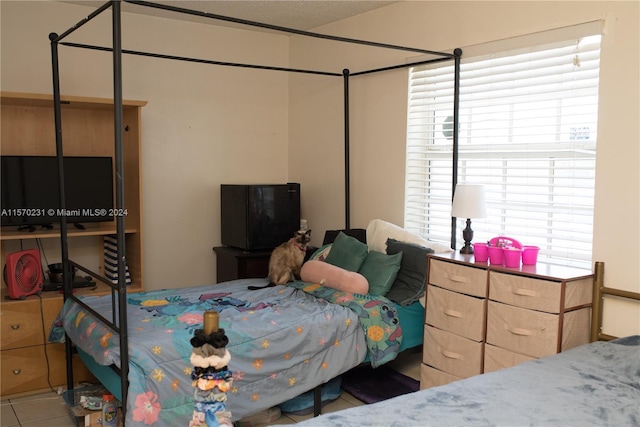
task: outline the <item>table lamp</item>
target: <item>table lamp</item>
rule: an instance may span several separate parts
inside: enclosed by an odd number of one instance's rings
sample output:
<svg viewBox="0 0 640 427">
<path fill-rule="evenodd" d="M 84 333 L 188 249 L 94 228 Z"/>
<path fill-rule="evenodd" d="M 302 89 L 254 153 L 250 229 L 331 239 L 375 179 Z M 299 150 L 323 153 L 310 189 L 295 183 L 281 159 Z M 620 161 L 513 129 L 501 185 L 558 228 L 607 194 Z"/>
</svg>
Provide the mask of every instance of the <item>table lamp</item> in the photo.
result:
<svg viewBox="0 0 640 427">
<path fill-rule="evenodd" d="M 473 254 L 473 247 L 470 245 L 473 238 L 473 231 L 471 228 L 471 218 L 484 218 L 486 215 L 486 208 L 484 186 L 479 184 L 456 184 L 451 211 L 451 217 L 462 218 L 466 218 L 466 227 L 463 231 L 464 245 L 459 252 L 462 254 Z"/>
</svg>

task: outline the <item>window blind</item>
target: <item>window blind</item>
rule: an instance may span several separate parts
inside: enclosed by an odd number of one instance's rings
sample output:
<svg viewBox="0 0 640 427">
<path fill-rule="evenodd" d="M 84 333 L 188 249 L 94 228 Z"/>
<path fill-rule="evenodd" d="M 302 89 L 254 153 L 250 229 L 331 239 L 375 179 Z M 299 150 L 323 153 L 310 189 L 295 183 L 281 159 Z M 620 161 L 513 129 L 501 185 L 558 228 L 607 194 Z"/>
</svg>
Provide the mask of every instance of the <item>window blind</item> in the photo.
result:
<svg viewBox="0 0 640 427">
<path fill-rule="evenodd" d="M 488 217 L 472 220 L 475 241 L 484 241 L 499 235 L 516 238 L 524 244 L 541 246 L 539 259 L 554 263 L 590 267 L 591 262 L 597 130 L 600 35 L 591 35 L 469 58 L 462 56 L 460 86 L 458 182 L 485 184 Z M 410 68 L 409 83 L 404 226 L 428 239 L 448 244 L 451 236 L 452 158 L 453 65 Z M 457 239 L 459 248 L 465 219 L 457 219 Z"/>
</svg>

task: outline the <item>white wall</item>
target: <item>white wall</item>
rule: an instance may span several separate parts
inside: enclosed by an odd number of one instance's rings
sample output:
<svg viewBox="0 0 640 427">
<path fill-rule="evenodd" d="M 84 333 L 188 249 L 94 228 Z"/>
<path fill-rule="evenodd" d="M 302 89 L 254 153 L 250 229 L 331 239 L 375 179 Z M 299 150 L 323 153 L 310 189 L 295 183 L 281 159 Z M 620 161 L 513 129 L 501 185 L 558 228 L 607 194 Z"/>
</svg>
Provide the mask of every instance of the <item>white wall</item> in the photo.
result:
<svg viewBox="0 0 640 427">
<path fill-rule="evenodd" d="M 319 32 L 434 50 L 451 52 L 455 48 L 601 19 L 606 20 L 606 33 L 602 40 L 593 259 L 606 262 L 606 286 L 640 292 L 640 252 L 638 243 L 640 210 L 639 91 L 639 3 L 626 1 L 510 2 L 467 1 L 406 1 L 322 27 Z M 352 208 L 351 227 L 365 227 L 370 219 L 379 217 L 402 225 L 403 219 L 407 70 L 351 79 Z M 314 187 L 313 198 L 303 200 L 303 209 L 313 229 L 342 228 L 344 224 L 342 180 L 342 165 L 334 159 L 340 159 L 342 147 L 341 107 L 342 79 L 322 80 L 320 90 L 308 86 L 298 78 L 292 78 L 290 90 L 290 179 Z M 308 67 L 329 66 L 339 71 L 346 66 L 353 71 L 394 64 L 416 55 L 409 53 L 398 54 L 359 47 L 331 45 L 327 42 L 296 37 L 291 44 L 292 66 Z M 640 309 L 612 303 L 605 313 L 605 328 L 620 334 L 640 332 Z"/>
<path fill-rule="evenodd" d="M 148 104 L 143 110 L 142 144 L 144 259 L 146 288 L 181 287 L 215 282 L 215 256 L 211 248 L 220 243 L 219 183 L 287 182 L 288 101 L 288 76 L 284 73 L 259 71 L 128 56 L 123 56 L 123 96 L 127 99 L 147 100 Z M 123 13 L 123 48 L 205 59 L 286 66 L 288 62 L 288 37 Z M 1 87 L 3 91 L 52 93 L 51 58 L 48 34 L 52 32 L 62 33 L 88 15 L 95 8 L 47 1 L 4 1 L 0 3 L 1 27 Z M 60 46 L 61 92 L 66 95 L 112 97 L 111 54 Z M 66 41 L 110 46 L 110 11 L 75 32 Z M 56 245 L 46 241 L 48 261 L 59 260 Z M 95 266 L 99 265 L 99 258 L 91 257 Z"/>
</svg>

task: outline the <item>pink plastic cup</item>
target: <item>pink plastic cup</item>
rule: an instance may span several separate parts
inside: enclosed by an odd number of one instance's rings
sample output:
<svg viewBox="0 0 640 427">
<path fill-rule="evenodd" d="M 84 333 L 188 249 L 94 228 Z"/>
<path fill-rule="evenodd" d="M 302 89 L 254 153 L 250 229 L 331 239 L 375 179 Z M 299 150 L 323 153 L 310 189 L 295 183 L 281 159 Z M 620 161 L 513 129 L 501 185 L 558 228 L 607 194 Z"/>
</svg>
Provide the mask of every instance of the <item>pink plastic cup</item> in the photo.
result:
<svg viewBox="0 0 640 427">
<path fill-rule="evenodd" d="M 506 267 L 515 268 L 519 268 L 521 260 L 522 250 L 517 248 L 512 247 L 508 247 L 503 250 L 504 263 Z"/>
<path fill-rule="evenodd" d="M 539 246 L 524 246 L 522 250 L 522 265 L 535 265 L 537 262 L 537 258 L 539 250 Z"/>
<path fill-rule="evenodd" d="M 486 243 L 473 243 L 474 254 L 474 258 L 476 262 L 487 262 L 489 255 L 488 247 Z"/>
<path fill-rule="evenodd" d="M 489 257 L 490 264 L 497 265 L 501 265 L 504 263 L 503 252 L 503 247 L 492 246 L 488 247 Z"/>
</svg>

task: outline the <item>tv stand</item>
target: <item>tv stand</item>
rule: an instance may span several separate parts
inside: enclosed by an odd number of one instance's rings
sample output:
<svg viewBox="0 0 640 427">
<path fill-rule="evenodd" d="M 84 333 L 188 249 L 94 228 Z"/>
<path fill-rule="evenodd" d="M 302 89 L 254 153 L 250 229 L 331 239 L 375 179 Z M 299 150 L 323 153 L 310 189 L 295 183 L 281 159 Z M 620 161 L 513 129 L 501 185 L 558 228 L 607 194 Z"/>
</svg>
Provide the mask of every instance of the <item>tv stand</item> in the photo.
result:
<svg viewBox="0 0 640 427">
<path fill-rule="evenodd" d="M 238 279 L 249 278 L 265 278 L 268 274 L 268 266 L 270 257 L 272 250 L 253 251 L 249 252 L 235 248 L 222 246 L 213 248 L 217 259 L 217 283 Z"/>
<path fill-rule="evenodd" d="M 35 225 L 25 225 L 17 228 L 18 232 L 27 230 L 30 234 L 31 233 L 35 232 L 37 228 L 36 227 Z M 40 228 L 42 229 L 46 229 L 50 230 L 54 228 L 53 224 L 49 223 L 45 224 L 40 224 Z"/>
</svg>

